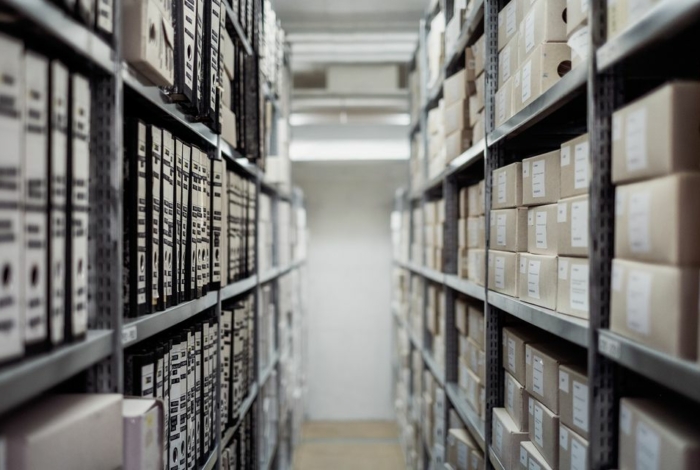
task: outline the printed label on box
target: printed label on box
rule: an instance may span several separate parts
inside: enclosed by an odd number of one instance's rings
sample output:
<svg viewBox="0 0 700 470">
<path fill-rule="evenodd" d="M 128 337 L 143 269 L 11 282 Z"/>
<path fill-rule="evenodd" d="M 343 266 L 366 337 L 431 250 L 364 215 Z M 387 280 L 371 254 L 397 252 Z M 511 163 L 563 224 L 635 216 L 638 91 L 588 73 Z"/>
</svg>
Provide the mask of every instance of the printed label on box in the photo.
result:
<svg viewBox="0 0 700 470">
<path fill-rule="evenodd" d="M 527 263 L 525 258 L 521 258 L 519 262 L 520 266 L 520 273 L 522 274 L 526 274 L 527 272 Z"/>
<path fill-rule="evenodd" d="M 530 98 L 531 94 L 531 69 L 532 67 L 531 60 L 528 60 L 524 65 L 522 69 L 521 88 L 521 101 L 524 103 Z"/>
<path fill-rule="evenodd" d="M 535 442 L 541 447 L 543 447 L 543 412 L 542 407 L 536 404 L 534 412 L 535 422 L 535 428 L 534 432 Z"/>
<path fill-rule="evenodd" d="M 535 37 L 534 22 L 535 9 L 528 14 L 525 20 L 525 46 L 526 54 L 530 52 L 534 48 L 535 44 Z"/>
<path fill-rule="evenodd" d="M 568 432 L 565 428 L 561 427 L 560 426 L 559 437 L 559 443 L 561 448 L 565 450 L 569 449 L 568 448 L 568 441 L 569 439 Z"/>
<path fill-rule="evenodd" d="M 506 203 L 507 196 L 506 175 L 506 171 L 501 171 L 498 175 L 498 203 Z"/>
<path fill-rule="evenodd" d="M 509 380 L 507 383 L 507 406 L 511 412 L 514 408 L 514 386 L 513 382 Z"/>
<path fill-rule="evenodd" d="M 565 393 L 569 393 L 569 375 L 568 373 L 563 371 L 559 371 L 559 389 Z"/>
<path fill-rule="evenodd" d="M 570 308 L 577 311 L 588 312 L 589 306 L 589 265 L 572 264 L 571 268 L 570 283 Z"/>
<path fill-rule="evenodd" d="M 620 411 L 620 427 L 623 432 L 627 435 L 631 435 L 632 419 L 632 415 L 629 409 L 625 406 L 621 404 Z"/>
<path fill-rule="evenodd" d="M 588 246 L 588 201 L 582 201 L 578 202 L 572 203 L 571 212 L 571 243 L 572 247 L 584 248 Z"/>
<path fill-rule="evenodd" d="M 528 463 L 528 455 L 526 449 L 522 447 L 520 447 L 520 462 L 522 466 L 527 467 Z"/>
<path fill-rule="evenodd" d="M 497 217 L 497 245 L 502 246 L 506 245 L 506 214 L 499 214 Z"/>
<path fill-rule="evenodd" d="M 499 454 L 502 454 L 503 434 L 503 427 L 500 421 L 496 420 L 496 448 Z"/>
<path fill-rule="evenodd" d="M 612 131 L 612 138 L 614 142 L 620 140 L 622 136 L 622 119 L 619 114 L 615 113 L 613 116 L 612 123 L 613 130 Z"/>
<path fill-rule="evenodd" d="M 515 342 L 512 338 L 508 338 L 508 364 L 510 369 L 515 373 L 517 372 L 515 358 Z"/>
<path fill-rule="evenodd" d="M 534 354 L 533 363 L 533 391 L 543 397 L 544 391 L 543 380 L 544 366 L 542 358 Z"/>
<path fill-rule="evenodd" d="M 507 45 L 502 52 L 502 76 L 503 82 L 507 81 L 510 76 L 510 64 L 511 56 L 510 45 Z M 505 98 L 505 94 L 501 95 Z M 503 99 L 504 104 L 506 99 Z M 504 108 L 505 110 L 505 105 Z"/>
<path fill-rule="evenodd" d="M 644 422 L 638 422 L 636 430 L 636 461 L 638 470 L 659 470 L 659 460 L 660 440 L 659 435 Z"/>
<path fill-rule="evenodd" d="M 547 249 L 547 212 L 543 211 L 539 212 L 536 212 L 536 247 L 540 249 Z"/>
<path fill-rule="evenodd" d="M 575 380 L 573 382 L 573 419 L 574 425 L 586 432 L 588 431 L 588 386 Z"/>
<path fill-rule="evenodd" d="M 625 144 L 627 171 L 636 171 L 646 169 L 647 167 L 646 130 L 646 108 L 641 109 L 628 113 L 625 125 Z"/>
<path fill-rule="evenodd" d="M 628 234 L 630 249 L 633 253 L 647 253 L 651 250 L 650 241 L 650 193 L 647 191 L 638 191 L 630 194 L 629 209 L 629 216 Z"/>
<path fill-rule="evenodd" d="M 634 331 L 644 335 L 649 335 L 650 312 L 649 309 L 651 285 L 652 285 L 652 273 L 631 270 L 629 273 L 627 284 L 627 327 Z"/>
<path fill-rule="evenodd" d="M 540 160 L 533 163 L 532 190 L 532 197 L 535 198 L 545 197 L 545 182 L 546 170 L 545 166 L 546 160 Z"/>
<path fill-rule="evenodd" d="M 612 265 L 612 289 L 619 292 L 622 288 L 623 274 L 623 269 L 616 265 Z"/>
<path fill-rule="evenodd" d="M 589 181 L 589 177 L 588 173 L 589 169 L 589 142 L 578 143 L 575 147 L 574 157 L 575 163 L 575 176 L 574 185 L 575 189 L 583 189 L 588 187 Z"/>
<path fill-rule="evenodd" d="M 528 263 L 528 296 L 535 299 L 540 299 L 540 290 L 539 286 L 540 276 L 540 261 L 530 260 Z"/>
<path fill-rule="evenodd" d="M 505 257 L 501 256 L 497 256 L 495 260 L 495 280 L 496 288 L 503 289 L 505 288 Z"/>
<path fill-rule="evenodd" d="M 516 12 L 516 1 L 511 1 L 506 7 L 506 34 L 508 38 L 512 36 L 516 31 L 517 29 Z"/>
<path fill-rule="evenodd" d="M 557 218 L 557 222 L 559 223 L 563 223 L 567 221 L 567 207 L 568 203 L 566 202 L 559 202 L 558 205 Z"/>
<path fill-rule="evenodd" d="M 571 470 L 587 470 L 587 452 L 586 448 L 573 438 L 571 444 Z"/>
<path fill-rule="evenodd" d="M 560 154 L 561 152 L 560 166 L 565 167 L 563 166 L 568 166 L 570 163 L 570 148 L 571 147 L 567 146 L 562 148 Z"/>
<path fill-rule="evenodd" d="M 568 276 L 568 268 L 569 264 L 568 260 L 559 258 L 558 264 L 558 279 L 563 280 L 567 280 Z"/>
</svg>

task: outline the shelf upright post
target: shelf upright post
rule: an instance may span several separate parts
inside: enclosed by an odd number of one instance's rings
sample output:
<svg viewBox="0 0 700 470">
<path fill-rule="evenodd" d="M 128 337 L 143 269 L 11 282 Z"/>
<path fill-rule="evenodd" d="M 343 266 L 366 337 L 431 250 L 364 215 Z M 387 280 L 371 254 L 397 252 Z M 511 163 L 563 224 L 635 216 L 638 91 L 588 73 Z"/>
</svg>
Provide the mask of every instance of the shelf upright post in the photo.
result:
<svg viewBox="0 0 700 470">
<path fill-rule="evenodd" d="M 589 425 L 593 436 L 588 449 L 589 468 L 593 470 L 607 470 L 617 466 L 617 395 L 614 362 L 600 354 L 598 344 L 599 329 L 610 327 L 610 298 L 611 266 L 614 249 L 614 188 L 611 181 L 611 156 L 612 114 L 616 106 L 622 103 L 622 82 L 618 67 L 613 67 L 602 73 L 597 73 L 597 59 L 595 51 L 605 43 L 607 30 L 607 12 L 605 0 L 593 0 L 590 5 L 589 20 L 591 35 L 591 46 L 589 51 L 588 102 L 588 122 L 592 173 L 589 192 L 589 287 L 590 320 L 588 356 L 589 398 Z"/>
<path fill-rule="evenodd" d="M 123 314 L 122 293 L 123 233 L 122 205 L 123 127 L 123 85 L 121 73 L 121 22 L 122 0 L 113 0 L 113 67 L 109 74 L 94 66 L 91 76 L 91 92 L 90 181 L 89 188 L 90 206 L 88 256 L 88 321 L 90 329 L 111 329 L 113 333 L 112 355 L 88 370 L 88 391 L 123 393 L 123 357 L 122 334 Z"/>
</svg>

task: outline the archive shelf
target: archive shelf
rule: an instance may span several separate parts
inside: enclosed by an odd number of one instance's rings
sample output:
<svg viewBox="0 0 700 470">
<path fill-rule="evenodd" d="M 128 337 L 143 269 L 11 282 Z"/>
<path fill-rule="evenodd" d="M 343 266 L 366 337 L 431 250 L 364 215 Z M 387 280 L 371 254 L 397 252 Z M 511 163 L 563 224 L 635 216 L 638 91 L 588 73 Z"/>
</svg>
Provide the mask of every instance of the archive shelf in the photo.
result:
<svg viewBox="0 0 700 470">
<path fill-rule="evenodd" d="M 495 470 L 506 470 L 505 468 L 498 457 L 495 453 L 492 448 L 489 448 L 489 454 L 488 452 L 490 462 Z"/>
<path fill-rule="evenodd" d="M 617 363 L 623 366 L 694 400 L 700 402 L 700 365 L 694 362 L 673 357 L 667 354 L 657 351 L 607 330 L 599 330 L 598 335 L 598 348 L 600 353 Z"/>
<path fill-rule="evenodd" d="M 224 301 L 232 298 L 242 294 L 254 288 L 258 283 L 257 275 L 254 275 L 247 278 L 228 285 L 221 288 L 221 300 Z"/>
<path fill-rule="evenodd" d="M 247 414 L 250 410 L 257 397 L 259 388 L 257 382 L 250 387 L 248 395 L 235 415 L 237 418 L 233 426 L 227 429 L 222 437 L 222 447 L 227 447 L 229 444 L 235 433 L 239 428 Z"/>
<path fill-rule="evenodd" d="M 400 317 L 395 309 L 393 309 L 393 315 L 396 321 L 403 330 L 406 331 L 410 341 L 417 350 L 421 351 L 422 355 L 423 349 L 422 342 L 417 338 L 408 324 Z"/>
<path fill-rule="evenodd" d="M 464 279 L 452 274 L 445 274 L 445 285 L 455 291 L 479 300 L 485 300 L 485 287 L 468 280 Z"/>
<path fill-rule="evenodd" d="M 275 369 L 277 365 L 279 360 L 279 356 L 278 352 L 275 352 L 269 364 L 262 371 L 260 376 L 259 385 L 261 388 L 265 385 Z"/>
<path fill-rule="evenodd" d="M 222 4 L 225 7 L 227 16 L 227 27 L 230 25 L 235 32 L 237 39 L 243 47 L 247 55 L 252 56 L 254 55 L 254 52 L 250 43 L 250 42 L 246 36 L 241 25 L 233 11 L 231 6 L 228 1 L 223 1 Z"/>
<path fill-rule="evenodd" d="M 213 470 L 216 466 L 218 460 L 219 450 L 219 445 L 217 444 L 212 450 L 206 462 L 201 466 L 201 470 Z"/>
<path fill-rule="evenodd" d="M 23 359 L 18 363 L 5 366 L 0 372 L 0 415 L 24 403 L 110 356 L 113 351 L 113 335 L 111 330 L 89 330 L 85 340 L 61 346 L 54 350 L 32 357 Z"/>
<path fill-rule="evenodd" d="M 428 367 L 439 384 L 444 388 L 445 386 L 445 371 L 441 370 L 437 363 L 433 357 L 431 352 L 423 348 L 422 352 L 423 358 L 425 363 Z"/>
<path fill-rule="evenodd" d="M 484 0 L 476 0 L 473 5 L 462 26 L 461 32 L 455 48 L 448 54 L 445 63 L 445 69 L 452 67 L 465 50 L 465 48 L 475 42 L 478 37 L 476 36 L 479 31 L 483 30 L 482 25 L 484 14 Z"/>
<path fill-rule="evenodd" d="M 471 435 L 473 436 L 483 451 L 485 452 L 484 421 L 480 419 L 477 413 L 467 401 L 462 391 L 456 383 L 448 383 L 446 386 L 446 394 L 450 402 L 458 414 L 469 430 Z"/>
</svg>

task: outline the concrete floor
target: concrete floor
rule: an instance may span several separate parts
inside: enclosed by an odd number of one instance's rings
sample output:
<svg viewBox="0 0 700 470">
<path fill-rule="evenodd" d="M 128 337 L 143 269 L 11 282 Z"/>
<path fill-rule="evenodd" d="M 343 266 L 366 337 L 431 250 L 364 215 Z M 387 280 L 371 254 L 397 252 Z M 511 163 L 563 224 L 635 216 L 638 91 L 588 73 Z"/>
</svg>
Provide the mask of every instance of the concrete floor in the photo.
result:
<svg viewBox="0 0 700 470">
<path fill-rule="evenodd" d="M 295 451 L 294 470 L 326 470 L 330 468 L 334 470 L 400 470 L 404 468 L 404 463 L 398 439 L 398 431 L 394 422 L 366 422 L 311 422 L 304 424 L 302 431 L 302 442 Z"/>
</svg>

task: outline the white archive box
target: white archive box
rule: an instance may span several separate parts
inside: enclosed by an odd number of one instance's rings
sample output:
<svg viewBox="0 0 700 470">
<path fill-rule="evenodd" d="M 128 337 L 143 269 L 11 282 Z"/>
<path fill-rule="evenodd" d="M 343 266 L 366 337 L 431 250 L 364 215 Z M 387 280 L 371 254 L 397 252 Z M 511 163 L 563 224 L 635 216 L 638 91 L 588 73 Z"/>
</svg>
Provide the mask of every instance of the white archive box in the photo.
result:
<svg viewBox="0 0 700 470">
<path fill-rule="evenodd" d="M 125 398 L 122 405 L 123 425 L 124 429 L 123 470 L 161 470 L 164 465 L 163 460 L 164 408 L 162 400 L 143 398 Z"/>
<path fill-rule="evenodd" d="M 0 259 L 7 281 L 0 286 L 0 322 L 3 326 L 0 330 L 0 363 L 19 356 L 24 352 L 23 325 L 23 303 L 22 288 L 24 283 L 23 268 L 24 225 L 21 204 L 23 173 L 22 137 L 23 133 L 23 89 L 24 59 L 22 43 L 0 34 L 0 73 L 4 77 L 0 84 L 0 94 L 3 98 L 0 102 L 0 139 L 3 144 L 3 150 L 0 154 L 0 200 L 3 204 L 0 213 Z"/>
</svg>

